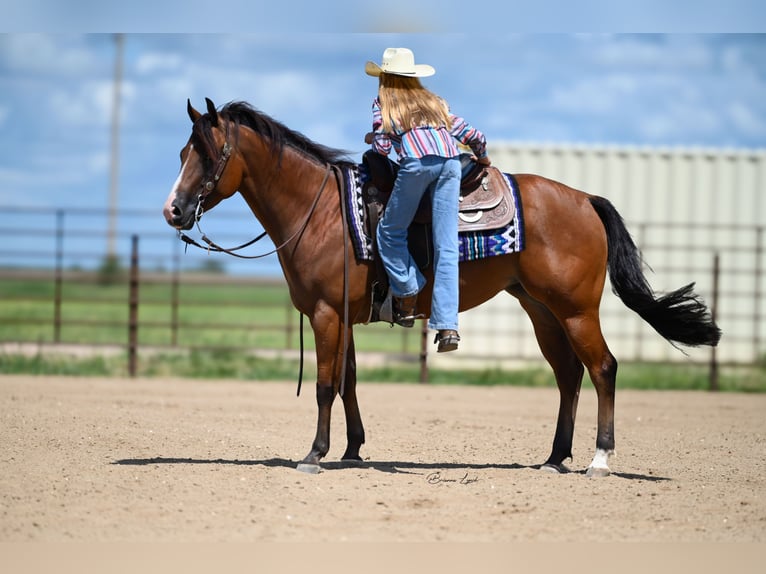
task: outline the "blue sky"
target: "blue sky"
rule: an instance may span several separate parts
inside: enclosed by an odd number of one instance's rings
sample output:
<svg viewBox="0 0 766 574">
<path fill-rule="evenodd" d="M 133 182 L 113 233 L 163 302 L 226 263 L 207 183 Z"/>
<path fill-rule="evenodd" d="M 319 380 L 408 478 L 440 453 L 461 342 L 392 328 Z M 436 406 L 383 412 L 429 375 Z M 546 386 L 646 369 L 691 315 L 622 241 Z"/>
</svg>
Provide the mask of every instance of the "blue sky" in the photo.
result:
<svg viewBox="0 0 766 574">
<path fill-rule="evenodd" d="M 453 110 L 484 131 L 490 141 L 766 148 L 766 35 L 713 34 L 507 34 L 484 37 L 450 34 L 322 34 L 295 35 L 126 34 L 121 116 L 120 161 L 120 206 L 130 208 L 160 206 L 179 169 L 178 153 L 191 132 L 185 109 L 187 97 L 200 109 L 208 96 L 218 104 L 242 99 L 323 144 L 348 149 L 355 158 L 365 149 L 362 139 L 370 124 L 370 105 L 377 82 L 363 73 L 366 59 L 379 60 L 386 46 L 409 46 L 419 61 L 434 65 L 438 73 L 424 83 L 448 99 Z M 105 206 L 109 172 L 115 41 L 111 34 L 44 34 L 0 34 L 0 204 L 19 203 L 38 206 Z"/>
<path fill-rule="evenodd" d="M 147 2 L 132 3 L 132 11 L 105 12 L 108 2 L 84 0 L 69 2 L 91 10 L 87 19 L 77 21 L 62 3 L 33 0 L 14 4 L 9 27 L 0 36 L 0 206 L 107 208 L 115 43 L 113 31 L 125 32 L 120 141 L 119 202 L 120 209 L 157 209 L 157 232 L 163 224 L 158 213 L 179 169 L 178 153 L 191 132 L 185 109 L 187 97 L 200 109 L 208 96 L 220 105 L 232 100 L 244 100 L 322 144 L 348 149 L 352 157 L 361 157 L 377 80 L 363 74 L 365 60 L 379 61 L 386 46 L 410 46 L 419 62 L 432 64 L 438 72 L 423 82 L 448 100 L 453 110 L 484 131 L 490 142 L 519 142 L 757 148 L 766 148 L 766 34 L 728 33 L 728 28 L 754 30 L 752 16 L 764 12 L 759 3 L 734 0 L 744 8 L 723 32 L 712 31 L 735 12 L 710 2 L 694 2 L 696 18 L 677 17 L 681 29 L 647 33 L 639 10 L 620 13 L 643 33 L 622 33 L 630 25 L 584 19 L 588 11 L 559 10 L 546 26 L 535 27 L 537 13 L 526 11 L 504 31 L 488 10 L 466 14 L 464 23 L 445 10 L 426 18 L 427 2 L 407 12 L 411 26 L 362 12 L 340 20 L 346 30 L 301 30 L 283 17 L 269 21 L 274 4 L 268 4 L 251 34 L 239 19 L 222 20 L 221 11 L 191 0 L 183 13 L 158 10 L 160 20 L 135 20 Z M 295 15 L 303 26 L 317 16 L 317 3 L 310 3 Z M 489 21 L 485 34 L 455 31 L 468 21 L 471 31 Z M 567 16 L 583 23 L 577 33 L 564 29 Z M 405 4 L 395 0 L 387 13 L 393 19 Z M 210 28 L 216 33 L 179 32 L 178 27 L 194 30 Z M 615 5 L 588 0 L 580 7 Z M 169 21 L 175 22 L 168 32 L 155 32 Z M 35 13 L 41 3 L 50 10 Z"/>
</svg>

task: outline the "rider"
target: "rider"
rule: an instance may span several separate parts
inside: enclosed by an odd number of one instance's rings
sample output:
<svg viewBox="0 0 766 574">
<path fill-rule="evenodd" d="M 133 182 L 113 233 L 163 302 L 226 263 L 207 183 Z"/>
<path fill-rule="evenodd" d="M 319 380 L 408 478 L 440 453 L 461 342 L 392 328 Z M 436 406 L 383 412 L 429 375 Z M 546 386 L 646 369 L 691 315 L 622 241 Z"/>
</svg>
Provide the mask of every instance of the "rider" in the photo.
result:
<svg viewBox="0 0 766 574">
<path fill-rule="evenodd" d="M 378 96 L 372 101 L 373 129 L 364 139 L 378 153 L 388 155 L 393 147 L 397 153 L 400 167 L 391 196 L 377 229 L 377 236 L 380 256 L 389 278 L 394 302 L 394 321 L 407 328 L 414 325 L 417 294 L 427 282 L 408 251 L 407 230 L 426 191 L 431 194 L 434 252 L 434 283 L 429 328 L 437 330 L 435 341 L 438 353 L 457 350 L 459 340 L 458 325 L 459 282 L 458 273 L 458 208 L 461 168 L 456 140 L 470 147 L 481 165 L 490 166 L 484 135 L 461 118 L 450 113 L 447 103 L 440 97 L 424 87 L 419 78 L 434 75 L 434 68 L 424 64 L 415 64 L 413 52 L 405 48 L 389 48 L 384 51 L 381 65 L 368 61 L 364 69 L 368 75 L 379 78 Z"/>
</svg>

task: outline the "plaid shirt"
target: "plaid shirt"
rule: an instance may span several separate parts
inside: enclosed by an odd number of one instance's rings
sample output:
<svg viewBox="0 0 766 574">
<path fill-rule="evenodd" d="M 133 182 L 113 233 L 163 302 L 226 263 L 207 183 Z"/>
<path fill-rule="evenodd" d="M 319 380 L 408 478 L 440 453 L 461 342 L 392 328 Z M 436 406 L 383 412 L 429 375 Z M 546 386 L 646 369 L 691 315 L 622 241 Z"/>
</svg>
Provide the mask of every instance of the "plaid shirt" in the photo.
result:
<svg viewBox="0 0 766 574">
<path fill-rule="evenodd" d="M 394 133 L 388 134 L 382 131 L 382 118 L 379 99 L 375 98 L 372 105 L 374 134 L 372 146 L 377 153 L 388 155 L 393 147 L 399 158 L 408 157 L 421 158 L 428 155 L 435 155 L 443 157 L 456 157 L 460 153 L 455 143 L 456 140 L 470 147 L 478 159 L 487 156 L 485 135 L 466 122 L 463 118 L 450 113 L 450 118 L 452 122 L 452 129 L 448 131 L 445 125 L 437 128 L 424 126 L 413 128 L 403 132 L 398 130 Z"/>
</svg>

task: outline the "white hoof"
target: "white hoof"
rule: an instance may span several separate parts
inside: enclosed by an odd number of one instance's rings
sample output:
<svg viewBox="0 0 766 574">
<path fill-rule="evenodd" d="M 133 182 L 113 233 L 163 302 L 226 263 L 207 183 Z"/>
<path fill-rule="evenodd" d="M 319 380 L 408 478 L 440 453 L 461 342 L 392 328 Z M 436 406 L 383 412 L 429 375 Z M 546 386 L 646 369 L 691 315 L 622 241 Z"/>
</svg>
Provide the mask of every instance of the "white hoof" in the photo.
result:
<svg viewBox="0 0 766 574">
<path fill-rule="evenodd" d="M 592 477 L 596 478 L 610 476 L 611 472 L 609 468 L 599 467 L 589 467 L 586 472 L 586 477 Z"/>
<path fill-rule="evenodd" d="M 320 465 L 316 464 L 303 463 L 299 463 L 296 468 L 296 470 L 309 474 L 317 474 L 321 472 L 321 468 Z"/>
<path fill-rule="evenodd" d="M 591 477 L 605 477 L 611 474 L 609 467 L 609 458 L 613 455 L 613 451 L 609 451 L 597 448 L 593 459 L 586 472 L 586 476 Z"/>
</svg>

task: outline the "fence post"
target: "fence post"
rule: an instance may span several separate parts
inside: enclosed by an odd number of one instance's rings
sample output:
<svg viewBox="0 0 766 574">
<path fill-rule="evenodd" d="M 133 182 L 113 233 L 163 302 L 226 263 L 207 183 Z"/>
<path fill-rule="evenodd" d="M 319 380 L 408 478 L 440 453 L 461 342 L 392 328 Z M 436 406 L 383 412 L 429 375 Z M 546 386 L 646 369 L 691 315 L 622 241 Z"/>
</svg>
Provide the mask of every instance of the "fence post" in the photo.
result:
<svg viewBox="0 0 766 574">
<path fill-rule="evenodd" d="M 719 291 L 720 259 L 719 253 L 715 252 L 713 260 L 712 295 L 711 312 L 711 317 L 714 322 L 716 321 L 718 301 Z M 709 375 L 709 391 L 719 391 L 719 367 L 717 359 L 717 347 L 713 346 L 711 349 Z"/>
<path fill-rule="evenodd" d="M 286 335 L 286 342 L 285 349 L 290 350 L 293 348 L 294 327 L 293 320 L 295 310 L 289 297 L 286 298 L 286 329 L 285 333 Z M 301 320 L 299 330 L 303 324 Z M 300 336 L 303 333 L 299 333 Z"/>
<path fill-rule="evenodd" d="M 764 241 L 764 227 L 760 226 L 756 228 L 754 269 L 755 275 L 753 305 L 754 312 L 753 317 L 753 357 L 756 362 L 760 360 L 761 346 L 759 325 L 761 325 L 761 318 L 760 314 L 761 302 L 763 295 L 763 286 L 761 280 L 763 274 L 762 261 Z"/>
<path fill-rule="evenodd" d="M 56 231 L 55 235 L 56 239 L 55 258 L 54 293 L 54 334 L 53 339 L 55 343 L 61 343 L 61 315 L 62 293 L 63 271 L 63 251 L 64 229 L 64 212 L 61 208 L 56 211 Z"/>
<path fill-rule="evenodd" d="M 138 236 L 134 234 L 132 240 L 130 267 L 129 292 L 129 311 L 128 334 L 128 372 L 130 377 L 136 377 L 136 372 L 138 335 L 138 316 L 139 294 L 139 270 L 138 247 Z"/>
<path fill-rule="evenodd" d="M 427 363 L 428 347 L 428 331 L 427 322 L 424 318 L 422 321 L 421 334 L 420 366 L 420 383 L 429 383 L 429 375 Z"/>
</svg>

